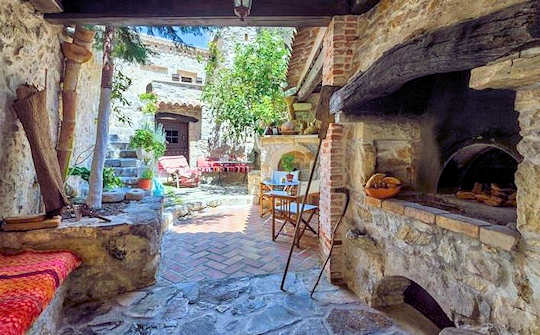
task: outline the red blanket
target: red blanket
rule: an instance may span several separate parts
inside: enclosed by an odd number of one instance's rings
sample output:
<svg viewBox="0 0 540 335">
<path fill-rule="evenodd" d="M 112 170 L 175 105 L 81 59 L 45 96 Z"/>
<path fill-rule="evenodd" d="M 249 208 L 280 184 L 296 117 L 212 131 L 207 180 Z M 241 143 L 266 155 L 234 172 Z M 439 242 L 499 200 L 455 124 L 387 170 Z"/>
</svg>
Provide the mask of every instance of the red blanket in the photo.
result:
<svg viewBox="0 0 540 335">
<path fill-rule="evenodd" d="M 23 335 L 33 322 L 51 301 L 57 288 L 61 285 L 70 272 L 79 266 L 81 262 L 77 256 L 68 251 L 54 251 L 48 252 L 27 251 L 14 255 L 6 255 L 0 254 L 0 335 Z"/>
</svg>

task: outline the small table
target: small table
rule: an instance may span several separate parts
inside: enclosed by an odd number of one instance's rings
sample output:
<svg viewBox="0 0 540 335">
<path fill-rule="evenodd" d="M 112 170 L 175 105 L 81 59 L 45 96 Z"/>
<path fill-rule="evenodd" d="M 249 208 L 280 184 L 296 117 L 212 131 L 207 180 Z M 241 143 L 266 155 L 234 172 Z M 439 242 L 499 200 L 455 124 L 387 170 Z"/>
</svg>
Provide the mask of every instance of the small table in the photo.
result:
<svg viewBox="0 0 540 335">
<path fill-rule="evenodd" d="M 296 230 L 296 217 L 300 214 L 301 206 L 302 206 L 298 201 L 298 197 L 289 195 L 286 191 L 280 191 L 277 190 L 268 192 L 264 194 L 272 198 L 272 241 L 275 241 L 287 223 L 291 224 Z M 299 242 L 307 228 L 316 235 L 318 236 L 318 230 L 316 231 L 310 226 L 310 222 L 317 211 L 319 207 L 309 204 L 305 204 L 303 213 L 309 213 L 310 215 L 306 221 L 302 216 L 299 221 L 305 225 L 302 231 L 295 242 L 295 243 L 300 248 Z M 275 224 L 276 219 L 280 219 L 284 221 L 276 234 Z M 276 199 L 280 200 L 281 204 L 276 207 Z"/>
</svg>

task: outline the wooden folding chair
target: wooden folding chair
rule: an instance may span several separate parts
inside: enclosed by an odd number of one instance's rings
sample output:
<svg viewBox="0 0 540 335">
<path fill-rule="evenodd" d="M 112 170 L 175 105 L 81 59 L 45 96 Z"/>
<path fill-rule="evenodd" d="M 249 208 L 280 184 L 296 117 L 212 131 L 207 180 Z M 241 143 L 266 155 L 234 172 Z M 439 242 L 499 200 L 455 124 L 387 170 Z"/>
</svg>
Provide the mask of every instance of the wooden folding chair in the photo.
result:
<svg viewBox="0 0 540 335">
<path fill-rule="evenodd" d="M 284 193 L 280 194 L 280 191 L 274 191 L 269 193 L 272 199 L 272 240 L 275 241 L 277 237 L 281 234 L 284 228 L 287 224 L 291 224 L 294 227 L 296 227 L 296 220 L 302 206 L 301 202 L 298 195 L 291 196 Z M 297 237 L 295 244 L 300 247 L 299 243 L 306 230 L 310 230 L 315 235 L 319 236 L 319 229 L 315 230 L 311 225 L 311 222 L 314 216 L 318 214 L 318 206 L 306 203 L 304 206 L 304 213 L 309 215 L 306 220 L 302 215 L 299 223 L 304 225 L 300 233 Z M 281 220 L 282 222 L 276 234 L 276 220 Z"/>
</svg>

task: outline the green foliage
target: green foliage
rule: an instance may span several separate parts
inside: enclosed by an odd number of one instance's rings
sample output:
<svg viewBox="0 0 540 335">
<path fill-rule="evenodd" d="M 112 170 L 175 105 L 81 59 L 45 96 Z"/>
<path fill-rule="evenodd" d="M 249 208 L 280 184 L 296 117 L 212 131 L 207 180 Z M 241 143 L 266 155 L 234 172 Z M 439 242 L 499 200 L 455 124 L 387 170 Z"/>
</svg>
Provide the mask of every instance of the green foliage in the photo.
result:
<svg viewBox="0 0 540 335">
<path fill-rule="evenodd" d="M 130 115 L 124 109 L 123 111 L 121 107 L 131 106 L 131 104 L 123 95 L 129 88 L 132 84 L 132 79 L 127 76 L 120 71 L 116 71 L 113 77 L 112 91 L 111 96 L 112 110 L 118 120 L 118 121 L 131 127 L 132 125 L 132 121 Z"/>
<path fill-rule="evenodd" d="M 143 93 L 139 95 L 139 99 L 143 104 L 142 109 L 143 113 L 150 114 L 154 115 L 156 113 L 158 109 L 158 104 L 157 106 L 158 99 L 156 94 L 152 93 Z"/>
<path fill-rule="evenodd" d="M 206 74 L 207 82 L 202 95 L 202 99 L 212 112 L 219 124 L 225 125 L 230 138 L 239 140 L 254 133 L 262 134 L 266 125 L 283 121 L 286 117 L 287 107 L 285 102 L 282 87 L 285 83 L 289 56 L 290 52 L 280 33 L 275 30 L 260 30 L 253 44 L 237 44 L 235 51 L 235 58 L 231 69 L 218 66 L 220 62 L 220 56 L 215 46 L 210 44 L 210 56 L 206 68 Z"/>
<path fill-rule="evenodd" d="M 130 63 L 146 64 L 150 56 L 156 54 L 144 45 L 140 37 L 139 33 L 146 33 L 150 35 L 154 35 L 166 38 L 174 42 L 177 48 L 190 48 L 184 42 L 181 35 L 185 33 L 190 33 L 196 35 L 201 35 L 205 32 L 214 30 L 210 27 L 194 26 L 120 26 L 116 28 L 114 40 L 114 45 L 112 54 L 114 58 L 118 58 Z M 89 29 L 96 30 L 95 43 L 95 47 L 99 50 L 103 50 L 103 29 L 93 26 L 89 26 Z"/>
<path fill-rule="evenodd" d="M 288 172 L 292 172 L 294 169 L 294 163 L 295 157 L 291 154 L 285 154 L 281 159 L 281 166 L 284 170 Z"/>
<path fill-rule="evenodd" d="M 148 152 L 152 152 L 155 159 L 157 159 L 164 155 L 166 150 L 165 139 L 165 133 L 161 124 L 159 124 L 153 129 L 149 124 L 145 124 L 143 128 L 135 130 L 135 135 L 131 138 L 130 143 L 130 147 L 136 149 L 143 149 Z"/>
<path fill-rule="evenodd" d="M 109 190 L 124 186 L 123 182 L 115 174 L 114 168 L 110 167 L 106 167 L 103 171 L 103 187 L 105 190 Z M 85 167 L 79 167 L 75 166 L 70 168 L 68 174 L 71 175 L 78 175 L 84 180 L 88 182 L 90 178 L 90 170 Z"/>
<path fill-rule="evenodd" d="M 154 175 L 153 171 L 150 169 L 148 168 L 144 170 L 141 176 L 141 179 L 152 179 Z"/>
</svg>

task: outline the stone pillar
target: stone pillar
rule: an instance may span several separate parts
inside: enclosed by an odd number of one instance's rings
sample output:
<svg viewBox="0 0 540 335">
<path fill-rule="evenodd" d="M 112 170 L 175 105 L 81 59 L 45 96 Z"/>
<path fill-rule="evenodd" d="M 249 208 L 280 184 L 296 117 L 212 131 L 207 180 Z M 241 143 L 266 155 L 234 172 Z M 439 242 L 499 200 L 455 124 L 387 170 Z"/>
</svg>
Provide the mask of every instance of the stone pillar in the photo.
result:
<svg viewBox="0 0 540 335">
<path fill-rule="evenodd" d="M 343 132 L 343 126 L 338 124 L 332 123 L 329 128 L 326 139 L 323 141 L 320 156 L 321 189 L 320 194 L 320 245 L 321 257 L 324 261 L 329 253 L 332 237 L 332 232 L 338 221 L 343 209 L 345 202 L 345 194 L 338 190 L 344 187 L 345 182 Z M 334 252 L 331 259 L 325 269 L 325 274 L 332 283 L 337 284 L 343 284 L 343 276 L 344 258 L 342 254 L 342 235 L 339 231 L 335 240 Z"/>
<path fill-rule="evenodd" d="M 346 83 L 353 71 L 353 51 L 356 46 L 354 42 L 358 37 L 358 20 L 359 16 L 348 15 L 346 16 L 334 16 L 328 28 L 323 44 L 323 50 L 325 57 L 323 67 L 323 75 L 322 84 L 332 86 L 342 86 Z"/>
</svg>

